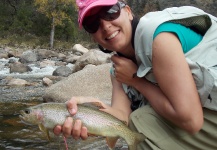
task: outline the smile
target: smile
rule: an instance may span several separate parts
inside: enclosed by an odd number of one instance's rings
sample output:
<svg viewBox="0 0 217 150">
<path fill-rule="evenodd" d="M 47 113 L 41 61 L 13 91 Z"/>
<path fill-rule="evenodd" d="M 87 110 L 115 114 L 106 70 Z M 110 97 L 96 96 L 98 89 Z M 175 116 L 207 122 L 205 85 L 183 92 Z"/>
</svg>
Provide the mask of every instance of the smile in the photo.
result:
<svg viewBox="0 0 217 150">
<path fill-rule="evenodd" d="M 113 38 L 118 35 L 119 31 L 114 32 L 111 36 L 110 36 L 106 39 L 109 40 Z"/>
</svg>

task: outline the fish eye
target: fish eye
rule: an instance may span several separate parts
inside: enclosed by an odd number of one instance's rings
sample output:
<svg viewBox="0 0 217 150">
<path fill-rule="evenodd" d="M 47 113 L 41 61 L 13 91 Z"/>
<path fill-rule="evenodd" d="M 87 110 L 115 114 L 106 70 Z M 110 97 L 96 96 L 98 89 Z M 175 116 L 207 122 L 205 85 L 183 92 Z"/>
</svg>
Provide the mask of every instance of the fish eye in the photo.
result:
<svg viewBox="0 0 217 150">
<path fill-rule="evenodd" d="M 27 108 L 24 112 L 27 114 L 30 114 L 30 110 L 28 109 Z"/>
</svg>

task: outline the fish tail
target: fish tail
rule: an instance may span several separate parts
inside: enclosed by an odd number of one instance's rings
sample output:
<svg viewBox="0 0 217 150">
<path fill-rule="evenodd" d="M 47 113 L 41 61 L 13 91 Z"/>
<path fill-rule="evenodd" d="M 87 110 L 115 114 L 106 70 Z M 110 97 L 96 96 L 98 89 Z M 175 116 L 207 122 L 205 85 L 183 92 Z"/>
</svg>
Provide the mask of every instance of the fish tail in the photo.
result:
<svg viewBox="0 0 217 150">
<path fill-rule="evenodd" d="M 135 133 L 136 135 L 136 143 L 138 144 L 146 139 L 146 136 L 144 134 L 140 133 Z"/>
<path fill-rule="evenodd" d="M 130 145 L 129 143 L 128 145 L 128 149 L 131 150 L 136 150 L 137 148 L 137 146 L 138 144 L 146 139 L 146 136 L 140 133 L 134 133 L 135 137 L 134 142 Z"/>
</svg>

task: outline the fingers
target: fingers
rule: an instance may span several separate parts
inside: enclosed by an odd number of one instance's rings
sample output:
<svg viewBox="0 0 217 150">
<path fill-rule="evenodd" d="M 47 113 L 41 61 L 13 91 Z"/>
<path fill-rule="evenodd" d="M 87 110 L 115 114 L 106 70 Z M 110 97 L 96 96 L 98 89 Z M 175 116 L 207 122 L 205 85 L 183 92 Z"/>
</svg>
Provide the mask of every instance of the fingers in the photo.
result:
<svg viewBox="0 0 217 150">
<path fill-rule="evenodd" d="M 63 134 L 66 138 L 70 136 L 72 132 L 73 126 L 72 127 L 73 121 L 74 120 L 70 117 L 68 117 L 64 123 L 62 129 Z"/>
<path fill-rule="evenodd" d="M 81 137 L 84 141 L 85 140 L 88 138 L 87 129 L 86 127 L 82 127 L 81 130 Z"/>
<path fill-rule="evenodd" d="M 68 101 L 66 102 L 68 110 L 70 113 L 70 114 L 75 115 L 77 112 L 77 104 L 81 104 L 87 102 L 99 102 L 101 101 L 96 98 L 90 97 L 73 97 Z"/>
<path fill-rule="evenodd" d="M 114 64 L 118 63 L 118 61 L 120 57 L 117 55 L 113 55 L 111 58 L 111 59 Z"/>
<path fill-rule="evenodd" d="M 53 130 L 54 134 L 58 136 L 60 135 L 62 131 L 62 127 L 58 125 L 59 126 L 56 126 Z"/>
<path fill-rule="evenodd" d="M 84 140 L 87 139 L 88 135 L 87 132 L 87 128 L 82 126 L 82 124 L 81 120 L 75 120 L 74 125 L 73 124 L 73 119 L 70 117 L 68 117 L 65 122 L 62 128 L 62 135 L 63 133 L 64 137 L 69 138 L 67 137 L 72 136 L 75 140 L 80 139 L 80 138 Z M 61 126 L 57 126 L 56 128 L 55 126 L 55 135 L 60 135 L 57 133 L 60 133 L 59 128 Z"/>
<path fill-rule="evenodd" d="M 55 135 L 59 135 L 62 133 L 66 138 L 70 136 L 71 136 L 75 139 L 77 139 L 81 138 L 85 140 L 88 136 L 87 129 L 86 127 L 83 127 L 81 120 L 75 120 L 74 122 L 72 117 L 68 117 L 65 121 L 62 127 L 60 126 L 56 126 L 53 130 L 53 131 Z M 105 108 L 106 108 L 106 105 L 99 100 L 100 99 L 89 97 L 73 97 L 68 101 L 66 102 L 67 108 L 70 113 L 72 116 L 76 114 L 78 109 L 77 104 L 81 104 L 87 102 L 96 102 L 100 104 L 100 107 Z"/>
<path fill-rule="evenodd" d="M 75 98 L 73 97 L 68 101 L 66 102 L 68 110 L 70 113 L 70 114 L 75 115 L 77 111 L 77 102 Z"/>
<path fill-rule="evenodd" d="M 78 139 L 79 139 L 81 135 L 82 123 L 80 120 L 76 120 L 73 128 L 72 134 L 73 138 L 77 140 Z"/>
</svg>

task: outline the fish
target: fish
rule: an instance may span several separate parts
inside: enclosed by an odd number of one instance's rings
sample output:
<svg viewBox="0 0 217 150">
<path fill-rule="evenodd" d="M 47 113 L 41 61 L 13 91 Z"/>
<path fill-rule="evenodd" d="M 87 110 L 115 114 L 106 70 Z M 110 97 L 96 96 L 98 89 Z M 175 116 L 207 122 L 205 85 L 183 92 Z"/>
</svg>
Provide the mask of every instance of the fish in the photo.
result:
<svg viewBox="0 0 217 150">
<path fill-rule="evenodd" d="M 139 143 L 145 140 L 145 136 L 138 132 L 133 131 L 127 126 L 126 122 L 120 120 L 108 113 L 101 111 L 102 107 L 100 103 L 96 102 L 89 102 L 82 104 L 78 104 L 78 109 L 76 114 L 72 116 L 69 112 L 65 103 L 42 103 L 38 105 L 30 107 L 20 111 L 19 117 L 21 121 L 27 124 L 35 125 L 39 125 L 40 130 L 46 134 L 48 139 L 50 140 L 49 131 L 53 131 L 53 128 L 57 125 L 63 125 L 67 117 L 72 117 L 73 119 L 77 119 L 81 120 L 83 125 L 87 128 L 88 134 L 96 136 L 102 136 L 106 138 L 107 144 L 113 150 L 118 139 L 121 138 L 125 140 L 128 146 L 128 150 L 136 150 Z"/>
</svg>

